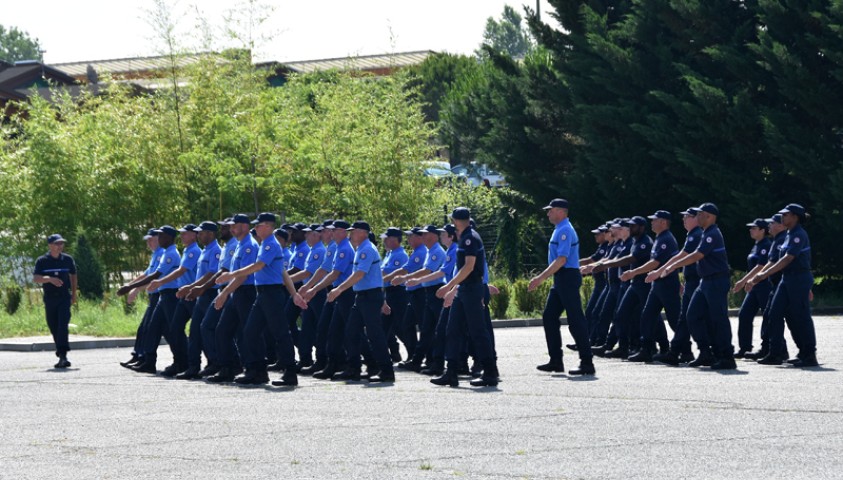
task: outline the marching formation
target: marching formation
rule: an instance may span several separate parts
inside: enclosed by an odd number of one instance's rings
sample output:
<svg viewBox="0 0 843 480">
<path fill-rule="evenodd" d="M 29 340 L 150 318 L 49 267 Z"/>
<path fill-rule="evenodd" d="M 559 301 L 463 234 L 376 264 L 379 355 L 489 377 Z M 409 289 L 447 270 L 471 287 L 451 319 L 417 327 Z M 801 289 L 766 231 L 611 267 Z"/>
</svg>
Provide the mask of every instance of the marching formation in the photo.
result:
<svg viewBox="0 0 843 480">
<path fill-rule="evenodd" d="M 283 372 L 273 386 L 296 386 L 300 374 L 323 380 L 395 382 L 394 368 L 430 375 L 434 385 L 458 387 L 462 375 L 470 375 L 472 386 L 495 386 L 500 382 L 489 304 L 497 290 L 489 284 L 485 248 L 467 208 L 460 207 L 451 212 L 452 223 L 439 228 L 433 224 L 404 231 L 392 226 L 380 235 L 385 251 L 382 256 L 369 223 L 331 220 L 313 224 L 285 224 L 276 229 L 276 215 L 262 212 L 254 221 L 242 213 L 221 221 L 151 229 L 144 237 L 152 254 L 146 271 L 116 292 L 133 300 L 142 289 L 148 292 L 148 305 L 136 335 L 132 358 L 120 365 L 141 373 L 158 373 L 157 352 L 163 336 L 172 352 L 173 360 L 160 374 L 178 379 L 254 385 L 269 383 L 269 372 Z M 746 225 L 755 243 L 748 256 L 747 274 L 732 286 L 724 239 L 717 225 L 719 209 L 710 202 L 680 212 L 687 235 L 682 247 L 670 231 L 672 214 L 660 209 L 648 217 L 617 218 L 591 231 L 598 246 L 594 254 L 580 259 L 579 238 L 568 217 L 568 201 L 554 198 L 544 209 L 555 227 L 549 243 L 547 268 L 530 280 L 529 290 L 553 279 L 542 317 L 549 361 L 536 367 L 543 372 L 564 372 L 560 316 L 564 311 L 580 362 L 570 375 L 594 375 L 593 356 L 725 370 L 736 369 L 735 358 L 753 359 L 764 365 L 817 366 L 815 331 L 810 309 L 812 278 L 809 237 L 802 226 L 809 216 L 801 205 L 790 204 L 768 219 L 758 218 Z M 67 322 L 76 284 L 74 260 L 62 252 L 64 238 L 52 234 L 49 253 L 36 262 L 35 281 L 44 285 L 48 322 L 57 344 L 58 368 L 67 368 Z M 726 300 L 730 289 L 747 292 L 739 313 L 738 352 L 734 350 Z M 580 294 L 583 275 L 593 275 L 594 288 L 584 311 Z M 753 320 L 762 312 L 760 350 L 753 351 Z M 790 360 L 783 332 L 786 323 L 799 353 Z M 673 334 L 669 338 L 662 312 Z"/>
</svg>

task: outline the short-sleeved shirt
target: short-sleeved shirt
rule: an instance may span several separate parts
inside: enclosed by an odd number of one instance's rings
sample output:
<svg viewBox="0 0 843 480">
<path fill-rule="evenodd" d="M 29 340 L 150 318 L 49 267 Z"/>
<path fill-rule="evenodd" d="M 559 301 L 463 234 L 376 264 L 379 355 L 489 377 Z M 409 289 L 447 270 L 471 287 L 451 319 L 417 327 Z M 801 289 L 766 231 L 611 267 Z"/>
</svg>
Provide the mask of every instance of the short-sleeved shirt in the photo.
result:
<svg viewBox="0 0 843 480">
<path fill-rule="evenodd" d="M 326 249 L 321 267 L 325 271 L 330 273 L 333 269 L 334 256 L 335 256 L 337 248 L 337 244 L 332 240 L 326 247 Z"/>
<path fill-rule="evenodd" d="M 263 268 L 254 274 L 255 284 L 259 286 L 266 285 L 279 285 L 283 284 L 283 274 L 286 270 L 285 264 L 287 255 L 282 247 L 274 235 L 269 235 L 261 242 L 256 260 L 264 263 Z"/>
<path fill-rule="evenodd" d="M 478 233 L 469 227 L 465 229 L 459 237 L 457 252 L 457 263 L 456 267 L 458 271 L 464 267 L 467 257 L 471 256 L 475 257 L 475 263 L 472 270 L 462 284 L 471 284 L 483 282 L 485 267 L 485 251 L 482 239 Z"/>
<path fill-rule="evenodd" d="M 220 262 L 220 268 L 228 271 L 232 271 L 231 265 L 237 248 L 240 242 L 234 237 L 232 238 L 228 240 L 223 248 L 223 257 Z"/>
<path fill-rule="evenodd" d="M 231 271 L 235 271 L 255 263 L 257 259 L 259 247 L 257 241 L 253 238 L 251 234 L 247 234 L 240 240 L 231 264 Z M 249 274 L 241 285 L 255 285 L 255 274 Z"/>
<path fill-rule="evenodd" d="M 688 233 L 682 250 L 689 254 L 694 253 L 697 249 L 702 239 L 703 232 L 701 228 L 697 226 L 690 231 Z M 689 280 L 694 281 L 699 280 L 699 274 L 697 270 L 697 264 L 696 263 L 685 266 L 683 270 L 686 282 Z"/>
<path fill-rule="evenodd" d="M 764 265 L 768 263 L 772 242 L 769 238 L 765 237 L 758 241 L 754 244 L 747 258 L 748 270 L 749 272 L 759 265 Z"/>
<path fill-rule="evenodd" d="M 445 261 L 440 269 L 444 274 L 444 279 L 445 283 L 446 283 L 453 279 L 456 271 L 455 266 L 456 266 L 456 262 L 457 242 L 453 242 L 449 247 L 446 252 Z"/>
<path fill-rule="evenodd" d="M 549 243 L 548 254 L 548 264 L 553 263 L 558 257 L 566 257 L 566 261 L 563 268 L 579 268 L 579 242 L 578 237 L 568 218 L 567 218 L 556 225 Z"/>
<path fill-rule="evenodd" d="M 626 250 L 626 245 L 625 241 L 618 239 L 611 244 L 606 258 L 612 260 L 625 256 Z M 611 267 L 606 270 L 607 281 L 611 284 L 616 284 L 620 282 L 620 267 Z"/>
<path fill-rule="evenodd" d="M 431 272 L 437 272 L 445 262 L 446 258 L 446 253 L 440 244 L 437 241 L 433 246 L 429 248 L 424 264 L 424 268 Z M 443 284 L 445 279 L 441 277 L 431 281 L 422 283 L 421 287 L 429 287 Z"/>
<path fill-rule="evenodd" d="M 354 251 L 348 238 L 344 238 L 337 246 L 332 269 L 340 272 L 340 275 L 334 281 L 332 285 L 336 287 L 343 283 L 347 278 L 351 276 L 354 262 Z"/>
<path fill-rule="evenodd" d="M 288 270 L 292 268 L 292 264 L 294 253 L 292 249 L 282 247 L 283 266 L 284 270 Z"/>
<path fill-rule="evenodd" d="M 198 265 L 196 273 L 196 279 L 201 278 L 209 273 L 214 274 L 219 270 L 220 263 L 222 255 L 220 246 L 216 241 L 212 241 L 203 249 L 199 257 Z"/>
<path fill-rule="evenodd" d="M 634 260 L 627 270 L 631 270 L 642 266 L 650 260 L 653 241 L 648 235 L 643 234 L 638 237 L 634 238 L 631 250 Z M 645 283 L 646 275 L 638 275 L 633 278 L 632 283 L 641 284 Z"/>
<path fill-rule="evenodd" d="M 413 273 L 423 268 L 424 262 L 427 255 L 427 247 L 422 244 L 413 251 L 409 256 L 407 261 L 403 267 L 407 273 Z M 413 291 L 422 288 L 421 284 L 411 287 L 407 287 L 407 291 Z"/>
<path fill-rule="evenodd" d="M 314 246 L 309 248 L 304 270 L 308 271 L 312 276 L 322 265 L 325 257 L 326 247 L 321 242 L 317 242 Z"/>
<path fill-rule="evenodd" d="M 293 257 L 292 263 L 290 268 L 296 268 L 300 271 L 306 269 L 307 260 L 310 250 L 310 246 L 305 242 L 300 242 L 292 249 Z"/>
<path fill-rule="evenodd" d="M 353 268 L 353 272 L 364 271 L 365 276 L 352 286 L 354 292 L 382 288 L 383 279 L 380 262 L 380 256 L 377 250 L 367 238 L 358 247 L 354 255 Z"/>
<path fill-rule="evenodd" d="M 161 260 L 156 270 L 161 275 L 157 278 L 163 278 L 179 268 L 180 264 L 179 252 L 174 244 L 166 248 L 163 253 Z M 179 287 L 178 279 L 160 286 L 159 290 L 176 289 Z"/>
<path fill-rule="evenodd" d="M 784 244 L 787 235 L 787 231 L 782 231 L 774 237 L 768 258 L 768 263 L 776 263 L 783 255 L 780 247 Z M 782 274 L 780 270 L 768 278 L 776 285 L 781 280 Z"/>
<path fill-rule="evenodd" d="M 668 229 L 656 236 L 653 243 L 650 254 L 650 258 L 659 262 L 660 266 L 664 265 L 674 256 L 678 253 L 678 244 L 674 236 Z M 674 270 L 665 278 L 678 277 L 678 272 Z"/>
<path fill-rule="evenodd" d="M 599 244 L 597 248 L 593 254 L 589 258 L 593 261 L 599 261 L 609 256 L 610 246 L 609 242 L 604 242 Z M 607 278 L 606 272 L 591 273 L 597 283 L 601 283 L 606 282 Z"/>
<path fill-rule="evenodd" d="M 158 246 L 153 252 L 150 258 L 150 261 L 148 266 L 144 273 L 146 276 L 153 274 L 157 269 L 162 257 L 163 257 L 164 249 Z M 152 293 L 157 293 L 159 289 L 155 289 Z"/>
<path fill-rule="evenodd" d="M 73 258 L 69 255 L 62 253 L 58 257 L 54 257 L 48 253 L 38 258 L 35 263 L 34 274 L 47 277 L 58 278 L 63 282 L 62 286 L 58 287 L 50 283 L 42 283 L 43 295 L 47 297 L 71 296 L 70 288 L 71 288 L 70 276 L 77 273 L 75 262 Z"/>
<path fill-rule="evenodd" d="M 790 255 L 795 257 L 793 261 L 781 271 L 785 276 L 811 270 L 811 247 L 809 238 L 802 225 L 798 224 L 788 231 L 784 242 L 781 247 L 781 256 Z"/>
<path fill-rule="evenodd" d="M 180 262 L 180 267 L 184 268 L 186 272 L 178 278 L 178 286 L 180 287 L 191 284 L 195 281 L 197 273 L 199 259 L 202 252 L 196 242 L 193 242 L 185 248 L 182 254 Z"/>
<path fill-rule="evenodd" d="M 399 247 L 389 251 L 386 255 L 381 265 L 383 277 L 401 268 L 406 264 L 409 258 L 403 247 L 399 246 Z M 391 286 L 391 282 L 384 282 L 383 286 L 387 287 Z"/>
<path fill-rule="evenodd" d="M 703 231 L 702 239 L 699 246 L 696 251 L 703 254 L 703 258 L 699 260 L 697 266 L 700 277 L 704 278 L 720 274 L 729 274 L 729 268 L 724 239 L 721 232 L 716 224 L 713 224 Z"/>
</svg>

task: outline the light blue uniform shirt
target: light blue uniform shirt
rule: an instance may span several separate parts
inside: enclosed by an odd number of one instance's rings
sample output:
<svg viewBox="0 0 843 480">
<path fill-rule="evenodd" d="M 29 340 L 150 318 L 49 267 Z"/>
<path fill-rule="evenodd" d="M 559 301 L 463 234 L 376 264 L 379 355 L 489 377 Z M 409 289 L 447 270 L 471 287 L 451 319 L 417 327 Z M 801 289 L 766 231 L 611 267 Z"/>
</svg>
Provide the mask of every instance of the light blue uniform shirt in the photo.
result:
<svg viewBox="0 0 843 480">
<path fill-rule="evenodd" d="M 322 266 L 326 252 L 326 247 L 321 242 L 317 242 L 313 247 L 309 249 L 309 250 L 304 269 L 306 270 L 312 275 Z"/>
<path fill-rule="evenodd" d="M 180 266 L 187 270 L 178 280 L 178 286 L 180 287 L 191 284 L 195 282 L 199 259 L 201 255 L 202 251 L 195 241 L 185 248 L 181 257 Z"/>
<path fill-rule="evenodd" d="M 223 254 L 224 258 L 220 262 L 220 268 L 225 269 L 228 271 L 232 271 L 231 267 L 234 255 L 239 244 L 239 241 L 235 238 L 237 237 L 233 237 L 227 241 L 223 249 Z"/>
<path fill-rule="evenodd" d="M 164 248 L 158 247 L 152 253 L 148 267 L 144 272 L 147 275 L 151 275 L 156 271 L 164 253 Z M 160 288 L 152 292 L 150 293 L 157 293 L 160 289 Z"/>
<path fill-rule="evenodd" d="M 200 278 L 209 273 L 216 273 L 219 269 L 221 257 L 221 249 L 219 245 L 216 241 L 213 241 L 203 249 L 200 255 L 196 275 L 196 279 Z"/>
<path fill-rule="evenodd" d="M 552 263 L 559 257 L 566 257 L 566 262 L 563 268 L 579 268 L 579 244 L 578 237 L 568 218 L 556 225 L 550 240 L 548 254 L 548 264 Z"/>
<path fill-rule="evenodd" d="M 380 255 L 369 240 L 365 239 L 359 246 L 354 256 L 353 267 L 353 272 L 361 271 L 365 272 L 364 277 L 352 286 L 354 292 L 381 288 L 383 283 L 382 274 L 380 266 Z"/>
<path fill-rule="evenodd" d="M 231 265 L 231 272 L 253 264 L 257 259 L 259 246 L 256 240 L 248 233 L 239 243 L 234 255 Z M 255 274 L 250 274 L 241 285 L 255 285 Z"/>
<path fill-rule="evenodd" d="M 340 272 L 339 277 L 332 283 L 333 287 L 337 287 L 351 275 L 354 261 L 354 251 L 348 238 L 344 238 L 337 246 L 332 269 Z"/>
<path fill-rule="evenodd" d="M 419 270 L 423 267 L 425 259 L 427 255 L 427 247 L 422 244 L 413 251 L 410 255 L 407 262 L 403 267 L 408 274 Z M 422 288 L 421 284 L 411 287 L 407 287 L 407 291 L 413 291 Z"/>
<path fill-rule="evenodd" d="M 323 262 L 321 266 L 322 269 L 330 273 L 333 269 L 333 263 L 334 257 L 336 253 L 337 248 L 337 244 L 332 240 L 327 246 Z"/>
<path fill-rule="evenodd" d="M 282 247 L 282 251 L 283 263 L 284 270 L 289 270 L 292 266 L 292 261 L 294 253 L 291 249 Z"/>
<path fill-rule="evenodd" d="M 445 283 L 449 282 L 455 275 L 457 242 L 453 242 L 448 249 L 446 253 L 445 261 L 440 270 L 444 272 L 445 276 Z"/>
<path fill-rule="evenodd" d="M 167 276 L 178 268 L 180 263 L 179 253 L 175 245 L 172 245 L 164 250 L 163 254 L 156 270 L 156 271 L 161 273 L 160 278 Z M 170 289 L 177 289 L 179 286 L 178 279 L 160 286 L 159 290 Z"/>
<path fill-rule="evenodd" d="M 399 246 L 399 247 L 388 252 L 381 266 L 383 277 L 401 268 L 408 262 L 408 256 L 403 247 Z M 387 287 L 391 286 L 391 282 L 384 282 L 382 286 Z"/>
<path fill-rule="evenodd" d="M 283 284 L 283 274 L 286 270 L 286 257 L 287 253 L 277 240 L 274 235 L 270 235 L 262 241 L 257 259 L 265 264 L 263 268 L 254 274 L 255 280 L 255 285 L 279 285 Z"/>
<path fill-rule="evenodd" d="M 293 260 L 290 268 L 297 268 L 300 270 L 305 270 L 308 256 L 310 251 L 309 245 L 305 242 L 301 242 L 297 244 L 293 250 Z"/>
<path fill-rule="evenodd" d="M 428 251 L 425 261 L 424 268 L 432 272 L 438 271 L 446 261 L 446 253 L 440 244 L 437 241 Z M 437 279 L 429 282 L 425 282 L 420 285 L 423 287 L 429 287 L 443 284 L 445 279 L 441 277 Z"/>
</svg>

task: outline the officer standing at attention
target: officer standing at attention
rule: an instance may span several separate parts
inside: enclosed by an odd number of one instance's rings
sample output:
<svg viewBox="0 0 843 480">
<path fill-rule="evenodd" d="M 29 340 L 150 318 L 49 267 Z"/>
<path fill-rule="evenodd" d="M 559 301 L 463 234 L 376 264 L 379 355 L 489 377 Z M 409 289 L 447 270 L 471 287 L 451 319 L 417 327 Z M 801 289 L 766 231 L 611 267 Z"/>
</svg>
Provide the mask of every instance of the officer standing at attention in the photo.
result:
<svg viewBox="0 0 843 480">
<path fill-rule="evenodd" d="M 777 272 L 782 272 L 782 277 L 776 289 L 769 314 L 770 353 L 757 363 L 768 365 L 779 365 L 785 358 L 784 325 L 786 315 L 790 320 L 791 328 L 799 350 L 797 358 L 787 361 L 796 367 L 815 367 L 819 365 L 816 356 L 816 335 L 810 308 L 810 297 L 813 284 L 813 276 L 811 272 L 811 247 L 809 237 L 802 225 L 808 218 L 805 208 L 799 204 L 791 203 L 779 212 L 782 216 L 782 225 L 787 228 L 787 235 L 781 247 L 781 258 L 773 265 L 765 268 L 750 281 L 753 287 Z"/>
<path fill-rule="evenodd" d="M 549 278 L 553 277 L 553 284 L 548 295 L 542 318 L 550 362 L 536 367 L 543 371 L 564 371 L 562 345 L 560 329 L 560 317 L 563 311 L 567 313 L 568 328 L 575 341 L 580 358 L 580 368 L 568 372 L 573 375 L 591 375 L 595 373 L 587 323 L 583 312 L 580 291 L 582 276 L 579 269 L 579 242 L 578 237 L 568 217 L 568 200 L 556 198 L 552 200 L 545 208 L 549 221 L 556 226 L 549 242 L 548 267 L 538 275 L 531 279 L 527 289 L 532 291 Z"/>
<path fill-rule="evenodd" d="M 678 272 L 674 271 L 671 275 L 656 280 L 652 283 L 640 317 L 640 334 L 641 348 L 639 352 L 629 357 L 630 361 L 652 362 L 655 352 L 655 346 L 657 342 L 661 352 L 666 353 L 670 350 L 666 329 L 661 318 L 661 311 L 664 310 L 669 324 L 672 330 L 676 330 L 681 308 L 680 301 L 680 285 Z M 659 210 L 647 218 L 651 219 L 651 229 L 657 235 L 650 251 L 650 260 L 639 267 L 623 273 L 621 279 L 625 280 L 646 274 L 665 264 L 678 253 L 678 244 L 670 230 L 671 214 L 664 210 Z"/>
<path fill-rule="evenodd" d="M 188 369 L 176 376 L 177 379 L 188 380 L 201 378 L 200 374 L 201 364 L 201 354 L 204 349 L 202 339 L 201 325 L 208 310 L 217 293 L 217 289 L 207 289 L 198 297 L 191 295 L 195 288 L 203 285 L 208 281 L 218 272 L 222 253 L 216 238 L 219 227 L 217 223 L 210 221 L 204 221 L 196 228 L 198 241 L 203 247 L 197 264 L 196 279 L 193 283 L 181 287 L 177 293 L 177 297 L 189 302 L 194 302 L 194 308 L 191 317 L 188 341 Z"/>
<path fill-rule="evenodd" d="M 243 363 L 246 369 L 243 375 L 234 379 L 237 384 L 252 385 L 268 383 L 266 349 L 263 332 L 268 329 L 275 340 L 278 360 L 284 367 L 285 371 L 281 380 L 272 384 L 280 386 L 294 386 L 298 384 L 295 366 L 295 351 L 287 322 L 280 314 L 285 306 L 289 296 L 294 298 L 297 304 L 304 306 L 304 302 L 296 291 L 284 265 L 285 257 L 281 245 L 274 234 L 276 216 L 271 213 L 261 213 L 253 223 L 258 236 L 261 240 L 260 249 L 255 262 L 219 276 L 217 283 L 234 282 L 254 274 L 257 295 L 245 326 L 243 335 L 245 347 L 241 353 Z"/>
<path fill-rule="evenodd" d="M 756 314 L 764 311 L 772 289 L 772 283 L 768 278 L 754 286 L 747 294 L 743 301 L 739 312 L 738 335 L 739 349 L 734 358 L 744 358 L 746 354 L 752 352 L 753 321 Z M 771 246 L 772 242 L 768 236 L 769 225 L 767 221 L 762 218 L 758 218 L 748 224 L 750 236 L 755 242 L 747 258 L 747 274 L 735 284 L 732 292 L 736 293 L 744 289 L 748 281 L 764 268 L 768 261 Z"/>
<path fill-rule="evenodd" d="M 169 336 L 168 327 L 171 321 L 178 302 L 176 295 L 178 284 L 175 280 L 159 286 L 158 290 L 159 298 L 144 334 L 142 360 L 131 367 L 135 372 L 156 374 L 157 350 L 162 336 Z M 165 277 L 177 269 L 180 261 L 179 253 L 175 245 L 175 238 L 179 232 L 169 224 L 157 229 L 159 246 L 164 250 L 155 272 L 143 279 L 125 285 L 116 292 L 118 296 L 126 295 L 133 289 L 151 284 L 156 279 Z"/>
<path fill-rule="evenodd" d="M 302 310 L 292 302 L 293 307 L 290 307 L 291 302 L 288 300 L 288 307 L 297 309 L 301 311 L 302 325 L 297 345 L 299 360 L 297 364 L 297 371 L 313 365 L 313 349 L 318 321 L 324 305 L 324 298 L 320 301 L 314 301 L 309 304 L 307 309 Z M 295 286 L 299 284 L 299 288 L 315 274 L 323 263 L 326 249 L 321 240 L 321 233 L 323 229 L 322 224 L 313 224 L 305 227 L 301 230 L 305 235 L 305 240 L 307 244 L 307 254 L 304 266 L 300 271 L 290 274 Z M 297 251 L 303 247 L 299 244 Z"/>
<path fill-rule="evenodd" d="M 68 327 L 71 316 L 70 306 L 77 301 L 77 276 L 76 267 L 73 257 L 62 252 L 66 241 L 60 234 L 52 234 L 47 239 L 49 251 L 36 260 L 33 277 L 34 283 L 42 285 L 46 320 L 56 347 L 56 355 L 60 360 L 53 366 L 58 369 L 71 367 L 71 363 L 67 360 L 67 354 L 70 350 L 68 334 Z"/>
<path fill-rule="evenodd" d="M 129 368 L 137 363 L 142 355 L 143 347 L 143 337 L 150 318 L 158 300 L 158 292 L 152 292 L 147 295 L 148 300 L 147 307 L 145 311 L 136 333 L 136 338 L 131 358 L 129 361 L 119 363 L 122 367 Z M 148 266 L 145 272 L 131 281 L 134 282 L 141 280 L 154 273 L 164 250 L 158 246 L 157 230 L 150 228 L 144 238 L 148 248 L 152 252 Z M 127 304 L 132 304 L 140 292 L 140 288 L 131 290 L 127 297 Z"/>
<path fill-rule="evenodd" d="M 692 297 L 687 314 L 688 324 L 692 331 L 702 331 L 709 327 L 712 334 L 711 349 L 706 344 L 698 344 L 700 355 L 690 366 L 709 366 L 714 370 L 736 369 L 730 321 L 728 315 L 728 294 L 730 287 L 730 273 L 723 236 L 716 223 L 720 210 L 712 203 L 705 203 L 700 206 L 697 215 L 699 225 L 703 230 L 702 240 L 696 251 L 682 260 L 674 263 L 669 263 L 661 274 L 663 279 L 680 267 L 696 263 L 701 282 Z"/>
<path fill-rule="evenodd" d="M 358 381 L 361 377 L 361 351 L 363 341 L 367 340 L 379 372 L 368 371 L 370 382 L 394 382 L 395 378 L 382 324 L 380 311 L 383 303 L 382 276 L 380 265 L 380 254 L 368 238 L 371 231 L 370 225 L 363 221 L 357 221 L 351 225 L 351 244 L 356 247 L 351 275 L 328 294 L 327 301 L 332 302 L 339 298 L 343 293 L 350 289 L 354 292 L 354 303 L 349 314 L 345 329 L 346 370 L 334 377 L 345 380 Z"/>
<path fill-rule="evenodd" d="M 480 235 L 470 227 L 470 210 L 464 207 L 457 207 L 452 213 L 451 217 L 456 228 L 459 241 L 457 249 L 457 273 L 451 280 L 437 291 L 437 297 L 443 298 L 456 288 L 457 292 L 452 305 L 446 333 L 446 355 L 447 367 L 443 375 L 430 380 L 434 385 L 457 387 L 459 383 L 458 375 L 459 365 L 462 361 L 462 352 L 465 338 L 464 331 L 467 331 L 476 351 L 476 357 L 481 361 L 484 368 L 482 377 L 470 382 L 471 386 L 497 386 L 499 378 L 494 349 L 484 317 L 482 298 L 484 294 L 483 273 L 485 269 L 485 252 Z"/>
<path fill-rule="evenodd" d="M 404 317 L 408 302 L 406 288 L 402 285 L 392 285 L 386 278 L 406 264 L 409 258 L 402 245 L 403 231 L 395 227 L 389 227 L 384 233 L 380 235 L 387 253 L 381 265 L 385 292 L 384 304 L 381 309 L 383 326 L 387 336 L 387 340 L 393 362 L 401 362 L 400 348 L 396 338 L 397 333 L 403 338 L 403 334 L 399 329 Z M 401 338 L 402 342 L 406 339 Z"/>
<path fill-rule="evenodd" d="M 172 377 L 188 369 L 188 341 L 184 332 L 186 324 L 190 320 L 196 302 L 185 298 L 187 290 L 182 290 L 182 295 L 178 296 L 178 290 L 195 282 L 199 258 L 202 253 L 196 242 L 197 228 L 195 224 L 186 224 L 183 228 L 179 229 L 181 241 L 184 248 L 181 256 L 179 268 L 162 278 L 154 280 L 147 286 L 147 291 L 154 291 L 166 283 L 176 281 L 177 285 L 177 303 L 168 326 L 167 340 L 173 355 L 173 364 L 165 368 L 161 375 L 168 377 Z"/>
</svg>

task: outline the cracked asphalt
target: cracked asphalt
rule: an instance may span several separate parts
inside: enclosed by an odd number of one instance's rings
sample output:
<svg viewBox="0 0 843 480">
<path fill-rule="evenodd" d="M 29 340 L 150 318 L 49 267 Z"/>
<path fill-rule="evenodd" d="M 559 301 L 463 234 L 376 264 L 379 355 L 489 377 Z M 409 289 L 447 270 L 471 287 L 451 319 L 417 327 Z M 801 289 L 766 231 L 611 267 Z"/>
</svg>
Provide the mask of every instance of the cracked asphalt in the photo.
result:
<svg viewBox="0 0 843 480">
<path fill-rule="evenodd" d="M 598 359 L 596 377 L 577 378 L 535 371 L 535 365 L 546 361 L 543 332 L 538 327 L 496 329 L 502 383 L 495 389 L 472 389 L 465 380 L 459 389 L 435 387 L 419 374 L 401 372 L 392 386 L 335 383 L 302 377 L 299 388 L 221 386 L 131 373 L 117 364 L 129 357 L 129 348 L 71 351 L 72 369 L 55 372 L 52 353 L 0 352 L 0 479 L 56 478 L 71 479 L 160 478 L 438 479 L 443 478 L 646 479 L 843 479 L 843 317 L 816 317 L 821 367 L 807 370 L 764 366 L 739 360 L 739 371 L 726 373 Z M 169 350 L 163 345 L 160 368 L 169 363 Z M 576 355 L 567 352 L 566 367 L 576 367 Z M 571 340 L 563 326 L 563 340 Z"/>
</svg>

